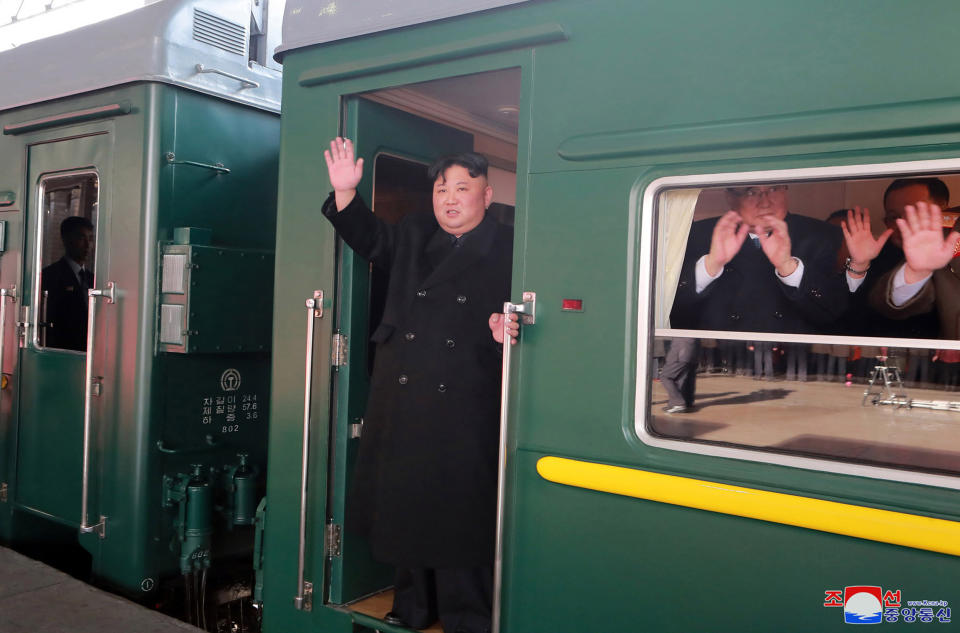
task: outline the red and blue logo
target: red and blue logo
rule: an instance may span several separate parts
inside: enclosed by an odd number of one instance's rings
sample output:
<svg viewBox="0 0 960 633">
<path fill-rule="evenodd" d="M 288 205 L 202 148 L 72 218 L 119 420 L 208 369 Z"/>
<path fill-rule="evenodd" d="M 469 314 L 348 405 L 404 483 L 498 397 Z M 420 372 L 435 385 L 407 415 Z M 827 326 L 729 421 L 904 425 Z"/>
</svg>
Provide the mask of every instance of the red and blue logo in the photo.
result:
<svg viewBox="0 0 960 633">
<path fill-rule="evenodd" d="M 900 589 L 884 591 L 880 586 L 860 585 L 825 591 L 824 607 L 843 607 L 845 624 L 910 623 L 929 623 L 933 622 L 946 623 L 951 622 L 951 609 L 947 600 L 903 600 Z"/>
<path fill-rule="evenodd" d="M 876 624 L 882 621 L 883 608 L 882 599 L 882 588 L 878 586 L 849 586 L 844 589 L 843 607 L 844 611 L 844 622 L 850 624 Z"/>
</svg>

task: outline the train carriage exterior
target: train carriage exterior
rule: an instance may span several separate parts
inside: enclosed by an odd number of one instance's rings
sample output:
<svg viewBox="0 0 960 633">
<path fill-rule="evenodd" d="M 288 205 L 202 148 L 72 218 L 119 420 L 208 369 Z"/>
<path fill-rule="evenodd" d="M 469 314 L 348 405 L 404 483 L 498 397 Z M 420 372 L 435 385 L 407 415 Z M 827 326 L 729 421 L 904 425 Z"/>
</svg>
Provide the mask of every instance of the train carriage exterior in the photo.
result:
<svg viewBox="0 0 960 633">
<path fill-rule="evenodd" d="M 863 386 L 792 384 L 759 389 L 733 375 L 703 382 L 701 418 L 664 419 L 654 360 L 659 339 L 692 336 L 736 345 L 771 344 L 958 349 L 956 340 L 871 338 L 855 331 L 805 333 L 678 330 L 670 325 L 671 261 L 683 253 L 691 219 L 721 214 L 725 187 L 788 184 L 796 212 L 820 219 L 863 198 L 878 214 L 884 187 L 895 178 L 960 173 L 960 111 L 952 30 L 960 13 L 951 2 L 733 3 L 549 0 L 433 3 L 302 2 L 287 4 L 284 41 L 276 55 L 284 64 L 268 489 L 263 602 L 265 631 L 400 631 L 360 605 L 390 583 L 390 571 L 375 564 L 343 518 L 353 457 L 362 431 L 371 313 L 368 269 L 343 246 L 318 211 L 329 190 L 321 151 L 335 134 L 352 137 L 368 167 L 360 193 L 389 214 L 388 165 L 393 158 L 415 166 L 451 149 L 486 149 L 510 178 L 515 234 L 512 308 L 533 317 L 506 363 L 495 631 L 841 631 L 859 614 L 883 627 L 951 627 L 960 571 L 956 413 L 863 400 Z M 484 103 L 503 116 L 517 115 L 512 127 L 478 110 Z M 507 82 L 513 99 L 498 105 L 490 100 Z"/>
<path fill-rule="evenodd" d="M 0 332 L 4 381 L 0 427 L 0 541 L 46 559 L 79 560 L 73 572 L 152 604 L 169 599 L 169 579 L 196 578 L 238 556 L 252 556 L 256 508 L 264 489 L 279 116 L 279 65 L 266 56 L 266 31 L 251 32 L 251 24 L 263 26 L 270 14 L 262 4 L 207 0 L 194 2 L 166 1 L 63 35 L 27 44 L 0 55 L 0 198 L 2 310 Z M 67 286 L 79 296 L 79 312 L 56 317 L 44 272 L 64 253 L 59 224 L 68 216 L 81 216 L 93 226 L 86 270 L 93 274 L 91 288 Z M 72 320 L 89 319 L 82 340 L 65 343 L 60 335 Z"/>
</svg>

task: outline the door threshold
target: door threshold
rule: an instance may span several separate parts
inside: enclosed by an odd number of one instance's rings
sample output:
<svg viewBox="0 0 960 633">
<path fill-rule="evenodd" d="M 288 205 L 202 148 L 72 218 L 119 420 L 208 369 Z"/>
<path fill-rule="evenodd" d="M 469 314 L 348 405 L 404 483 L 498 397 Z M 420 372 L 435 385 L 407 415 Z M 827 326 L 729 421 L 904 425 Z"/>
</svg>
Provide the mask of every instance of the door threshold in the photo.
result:
<svg viewBox="0 0 960 633">
<path fill-rule="evenodd" d="M 385 633 L 411 633 L 419 630 L 428 633 L 444 633 L 439 620 L 426 629 L 412 629 L 388 624 L 382 620 L 383 616 L 392 609 L 394 589 L 388 589 L 343 607 L 349 610 L 355 622 L 366 627 Z"/>
</svg>

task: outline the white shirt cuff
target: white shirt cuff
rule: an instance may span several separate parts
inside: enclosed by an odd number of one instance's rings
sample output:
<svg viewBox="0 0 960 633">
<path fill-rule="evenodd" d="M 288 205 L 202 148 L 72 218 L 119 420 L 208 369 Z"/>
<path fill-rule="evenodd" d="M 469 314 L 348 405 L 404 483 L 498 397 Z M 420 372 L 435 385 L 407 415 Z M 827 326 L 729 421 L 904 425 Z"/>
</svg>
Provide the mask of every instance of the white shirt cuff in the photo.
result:
<svg viewBox="0 0 960 633">
<path fill-rule="evenodd" d="M 933 274 L 929 274 L 920 281 L 910 284 L 905 283 L 905 263 L 898 270 L 893 279 L 893 285 L 891 293 L 891 300 L 894 306 L 899 307 L 906 303 L 915 296 L 930 278 Z"/>
<path fill-rule="evenodd" d="M 848 271 L 845 275 L 849 291 L 852 293 L 856 292 L 866 279 L 866 275 L 862 276 L 864 277 L 856 278 L 852 277 Z"/>
<path fill-rule="evenodd" d="M 696 293 L 699 294 L 705 290 L 708 285 L 720 277 L 724 271 L 722 267 L 715 276 L 711 276 L 706 269 L 705 261 L 706 255 L 703 255 L 697 262 L 695 268 L 695 275 Z"/>
<path fill-rule="evenodd" d="M 798 258 L 794 257 L 798 264 L 796 269 L 790 275 L 782 276 L 774 269 L 775 274 L 780 281 L 786 285 L 796 288 L 799 287 L 802 279 L 804 268 L 803 262 Z"/>
</svg>

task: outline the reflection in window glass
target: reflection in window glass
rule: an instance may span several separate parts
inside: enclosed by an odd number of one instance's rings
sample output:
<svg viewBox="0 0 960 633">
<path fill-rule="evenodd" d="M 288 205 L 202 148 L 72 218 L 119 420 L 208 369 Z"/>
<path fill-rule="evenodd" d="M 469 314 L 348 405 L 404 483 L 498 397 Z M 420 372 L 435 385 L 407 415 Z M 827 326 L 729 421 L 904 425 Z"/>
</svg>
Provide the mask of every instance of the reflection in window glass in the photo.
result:
<svg viewBox="0 0 960 633">
<path fill-rule="evenodd" d="M 43 177 L 40 183 L 41 205 L 39 240 L 40 278 L 38 333 L 40 345 L 45 347 L 81 351 L 85 350 L 87 331 L 87 291 L 95 285 L 94 269 L 98 202 L 98 179 L 96 174 L 85 173 L 72 175 Z"/>
<path fill-rule="evenodd" d="M 952 231 L 960 210 L 949 207 L 951 188 L 960 200 L 960 175 L 754 184 L 748 186 L 687 188 L 663 191 L 657 201 L 654 319 L 656 329 L 649 380 L 652 410 L 646 428 L 652 435 L 679 440 L 935 472 L 960 474 L 960 349 L 960 300 L 960 266 L 953 265 L 960 234 Z M 704 331 L 699 338 L 688 330 Z"/>
</svg>

